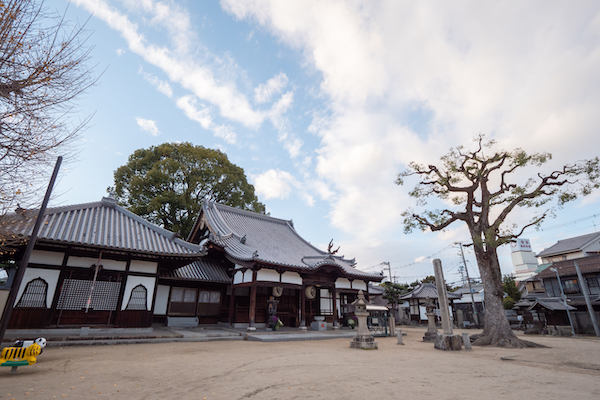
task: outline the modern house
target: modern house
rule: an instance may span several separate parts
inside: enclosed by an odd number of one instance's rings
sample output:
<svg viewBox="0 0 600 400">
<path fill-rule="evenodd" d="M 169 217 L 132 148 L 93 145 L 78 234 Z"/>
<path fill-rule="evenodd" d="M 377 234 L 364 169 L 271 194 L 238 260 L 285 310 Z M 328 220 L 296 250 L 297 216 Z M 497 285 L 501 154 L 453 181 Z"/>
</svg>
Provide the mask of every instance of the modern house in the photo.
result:
<svg viewBox="0 0 600 400">
<path fill-rule="evenodd" d="M 600 254 L 600 233 L 597 232 L 571 238 L 560 240 L 555 244 L 539 253 L 535 256 L 540 259 L 542 264 L 557 262 L 567 260 L 577 259 L 593 255 Z"/>
</svg>

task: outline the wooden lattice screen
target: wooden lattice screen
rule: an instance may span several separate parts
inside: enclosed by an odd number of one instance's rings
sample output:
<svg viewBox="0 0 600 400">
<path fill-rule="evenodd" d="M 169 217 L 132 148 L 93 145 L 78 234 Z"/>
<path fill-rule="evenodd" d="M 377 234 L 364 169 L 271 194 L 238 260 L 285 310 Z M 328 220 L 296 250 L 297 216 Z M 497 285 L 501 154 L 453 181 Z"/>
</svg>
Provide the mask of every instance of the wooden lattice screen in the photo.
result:
<svg viewBox="0 0 600 400">
<path fill-rule="evenodd" d="M 70 279 L 64 279 L 59 299 L 57 305 L 57 310 L 80 310 L 85 308 L 90 292 L 92 281 L 88 280 Z M 89 308 L 98 311 L 115 311 L 117 307 L 121 282 L 117 281 L 96 281 Z"/>
<path fill-rule="evenodd" d="M 133 288 L 128 304 L 126 308 L 128 310 L 147 310 L 147 289 L 141 284 Z"/>
<path fill-rule="evenodd" d="M 48 283 L 44 280 L 40 278 L 37 278 L 29 282 L 28 282 L 22 295 L 19 301 L 16 306 L 16 308 L 47 308 L 46 303 Z"/>
</svg>

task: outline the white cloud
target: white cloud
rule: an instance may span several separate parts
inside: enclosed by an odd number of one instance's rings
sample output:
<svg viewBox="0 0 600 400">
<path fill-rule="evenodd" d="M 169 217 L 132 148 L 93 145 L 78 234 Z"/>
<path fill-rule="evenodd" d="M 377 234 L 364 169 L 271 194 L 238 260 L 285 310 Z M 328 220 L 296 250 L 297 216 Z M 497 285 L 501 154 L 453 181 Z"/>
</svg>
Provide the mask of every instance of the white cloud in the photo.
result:
<svg viewBox="0 0 600 400">
<path fill-rule="evenodd" d="M 146 119 L 140 117 L 136 117 L 135 119 L 137 123 L 143 131 L 145 131 L 149 133 L 153 136 L 157 136 L 161 133 L 160 132 L 156 125 L 156 122 L 152 120 Z"/>
<path fill-rule="evenodd" d="M 237 139 L 236 135 L 233 128 L 223 125 L 217 125 L 213 122 L 210 111 L 210 108 L 202 104 L 198 104 L 197 100 L 193 95 L 180 97 L 176 102 L 177 107 L 184 111 L 185 115 L 190 119 L 197 122 L 205 129 L 213 132 L 215 136 L 224 140 L 230 144 L 235 144 Z"/>
<path fill-rule="evenodd" d="M 113 29 L 119 32 L 128 44 L 129 50 L 140 56 L 147 62 L 162 70 L 171 82 L 176 82 L 199 98 L 216 106 L 223 117 L 240 123 L 249 128 L 257 128 L 263 121 L 265 117 L 263 113 L 253 110 L 246 97 L 237 90 L 233 82 L 222 82 L 215 77 L 210 66 L 186 51 L 197 46 L 194 44 L 195 37 L 189 29 L 188 17 L 181 19 L 185 13 L 176 6 L 156 1 L 146 0 L 142 3 L 143 8 L 139 10 L 148 12 L 153 23 L 166 28 L 172 41 L 178 45 L 173 49 L 150 43 L 140 31 L 140 27 L 131 21 L 129 17 L 101 0 L 74 0 L 75 4 L 83 6 L 96 17 L 102 19 Z"/>
<path fill-rule="evenodd" d="M 288 82 L 288 79 L 285 73 L 282 72 L 274 77 L 268 80 L 266 84 L 262 84 L 255 88 L 255 102 L 260 103 L 265 103 L 270 101 L 273 95 L 280 93 L 286 86 Z"/>
<path fill-rule="evenodd" d="M 597 155 L 596 149 L 581 143 L 594 143 L 600 121 L 600 114 L 593 111 L 600 107 L 600 8 L 593 2 L 579 2 L 575 6 L 561 2 L 528 2 L 516 7 L 509 3 L 452 4 L 389 1 L 371 2 L 305 0 L 281 2 L 276 0 L 222 0 L 223 8 L 239 19 L 252 20 L 268 30 L 279 40 L 303 52 L 306 66 L 322 74 L 319 96 L 325 99 L 324 111 L 317 110 L 309 130 L 320 137 L 316 172 L 333 192 L 330 216 L 333 225 L 352 233 L 357 226 L 367 226 L 374 235 L 401 226 L 399 213 L 414 202 L 406 196 L 406 189 L 394 185 L 395 176 L 409 161 L 434 162 L 451 147 L 461 144 L 469 145 L 472 138 L 481 132 L 497 139 L 501 147 L 554 152 L 557 164 Z"/>
<path fill-rule="evenodd" d="M 157 77 L 150 74 L 144 71 L 140 68 L 139 72 L 147 82 L 148 82 L 153 86 L 160 92 L 167 96 L 167 97 L 172 98 L 173 96 L 173 92 L 172 88 L 168 82 L 161 80 Z"/>
<path fill-rule="evenodd" d="M 284 199 L 289 196 L 293 188 L 299 186 L 299 182 L 290 173 L 280 170 L 271 169 L 259 175 L 255 175 L 251 176 L 254 185 L 256 190 L 256 194 L 261 198 L 267 199 Z"/>
<path fill-rule="evenodd" d="M 125 50 L 121 48 L 118 48 L 116 51 L 116 52 L 118 56 L 122 56 L 125 52 Z"/>
</svg>

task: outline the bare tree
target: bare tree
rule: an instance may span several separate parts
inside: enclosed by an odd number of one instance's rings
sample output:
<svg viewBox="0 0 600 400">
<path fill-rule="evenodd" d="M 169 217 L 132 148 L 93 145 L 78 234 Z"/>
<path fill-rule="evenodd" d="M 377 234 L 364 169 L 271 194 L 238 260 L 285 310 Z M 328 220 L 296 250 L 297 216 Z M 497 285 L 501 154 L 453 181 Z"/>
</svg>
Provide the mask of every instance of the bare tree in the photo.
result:
<svg viewBox="0 0 600 400">
<path fill-rule="evenodd" d="M 75 99 L 96 82 L 90 69 L 86 65 L 91 47 L 86 46 L 87 37 L 80 26 L 71 24 L 60 15 L 46 11 L 43 0 L 7 0 L 0 3 L 0 232 L 6 231 L 7 227 L 2 225 L 2 216 L 20 204 L 25 207 L 38 197 L 38 191 L 42 189 L 57 155 L 73 155 L 73 147 L 68 145 L 78 136 L 89 117 L 74 123 L 71 117 L 76 110 Z"/>
<path fill-rule="evenodd" d="M 502 276 L 497 253 L 497 247 L 515 241 L 528 227 L 539 225 L 553 210 L 544 206 L 556 199 L 558 206 L 587 194 L 600 186 L 600 159 L 596 158 L 564 166 L 558 170 L 547 173 L 542 173 L 521 182 L 522 168 L 530 166 L 540 167 L 551 159 L 551 155 L 547 153 L 528 154 L 520 148 L 512 151 L 493 150 L 494 141 L 485 142 L 481 134 L 475 140 L 478 145 L 476 151 L 468 152 L 461 146 L 451 149 L 449 153 L 441 158 L 441 164 L 428 166 L 411 163 L 408 170 L 398 174 L 397 184 L 402 185 L 404 178 L 415 174 L 421 180 L 409 194 L 417 200 L 418 205 L 425 205 L 428 198 L 439 198 L 452 205 L 447 208 L 416 213 L 413 209 L 403 212 L 406 233 L 417 227 L 422 230 L 440 231 L 457 221 L 467 223 L 484 288 L 484 299 L 486 307 L 484 331 L 474 344 L 507 347 L 526 347 L 533 344 L 518 339 L 511 330 L 503 308 Z M 536 208 L 542 207 L 542 212 L 533 215 L 529 221 L 519 224 L 505 223 L 509 214 L 518 208 Z"/>
</svg>

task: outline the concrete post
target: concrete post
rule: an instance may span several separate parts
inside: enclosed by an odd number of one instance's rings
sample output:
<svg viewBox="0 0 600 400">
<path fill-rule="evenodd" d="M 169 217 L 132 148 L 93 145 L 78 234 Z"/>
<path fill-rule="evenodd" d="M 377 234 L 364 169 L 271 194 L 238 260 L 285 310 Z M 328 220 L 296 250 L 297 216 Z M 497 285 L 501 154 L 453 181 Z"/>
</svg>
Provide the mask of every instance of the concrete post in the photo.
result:
<svg viewBox="0 0 600 400">
<path fill-rule="evenodd" d="M 472 348 L 470 340 L 468 333 L 464 332 L 463 334 L 462 332 L 463 343 L 465 350 L 472 350 Z"/>
</svg>

